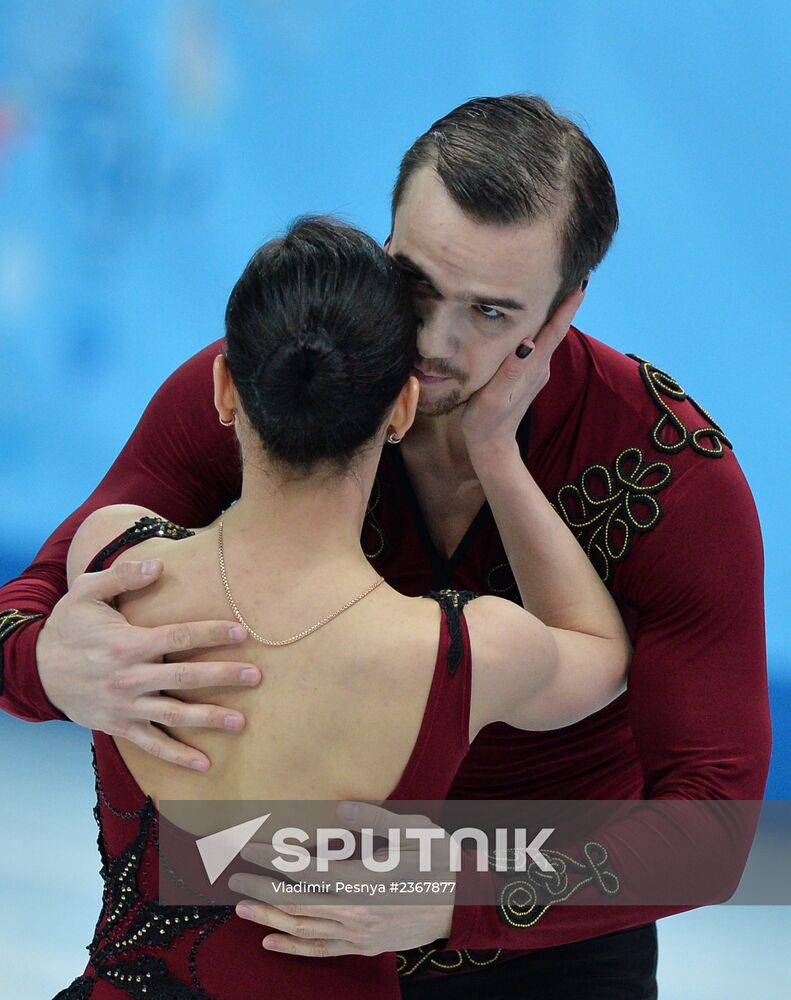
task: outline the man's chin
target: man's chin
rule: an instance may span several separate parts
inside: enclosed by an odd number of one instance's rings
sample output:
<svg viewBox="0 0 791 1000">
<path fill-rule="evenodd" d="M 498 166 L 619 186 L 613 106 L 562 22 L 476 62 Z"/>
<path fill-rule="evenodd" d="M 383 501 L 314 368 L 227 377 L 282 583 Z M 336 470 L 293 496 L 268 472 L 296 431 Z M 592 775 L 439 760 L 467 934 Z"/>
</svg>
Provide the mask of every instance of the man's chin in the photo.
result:
<svg viewBox="0 0 791 1000">
<path fill-rule="evenodd" d="M 457 389 L 439 398 L 428 398 L 428 393 L 421 392 L 418 399 L 417 412 L 424 416 L 441 416 L 449 413 L 466 403 L 466 399 L 462 394 L 461 390 Z"/>
</svg>

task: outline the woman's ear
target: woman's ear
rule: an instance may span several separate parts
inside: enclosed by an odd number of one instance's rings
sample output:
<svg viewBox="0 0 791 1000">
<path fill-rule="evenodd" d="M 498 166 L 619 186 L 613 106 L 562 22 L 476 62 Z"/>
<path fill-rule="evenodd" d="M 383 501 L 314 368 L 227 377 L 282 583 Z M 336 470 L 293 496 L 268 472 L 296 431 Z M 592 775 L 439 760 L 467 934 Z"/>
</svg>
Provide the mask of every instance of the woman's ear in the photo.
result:
<svg viewBox="0 0 791 1000">
<path fill-rule="evenodd" d="M 229 373 L 224 355 L 220 354 L 215 357 L 213 365 L 214 403 L 220 420 L 224 425 L 229 426 L 233 423 L 238 407 L 236 391 Z"/>
<path fill-rule="evenodd" d="M 410 376 L 400 392 L 393 407 L 388 424 L 388 434 L 392 432 L 400 439 L 408 432 L 415 418 L 419 394 L 419 382 L 415 376 Z"/>
</svg>

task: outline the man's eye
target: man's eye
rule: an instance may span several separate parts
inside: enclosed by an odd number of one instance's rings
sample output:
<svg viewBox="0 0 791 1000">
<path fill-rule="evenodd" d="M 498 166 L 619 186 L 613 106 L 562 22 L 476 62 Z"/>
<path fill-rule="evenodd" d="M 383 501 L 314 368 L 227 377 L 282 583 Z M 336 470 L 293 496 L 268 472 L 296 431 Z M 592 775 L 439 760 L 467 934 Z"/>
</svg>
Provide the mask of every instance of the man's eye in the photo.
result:
<svg viewBox="0 0 791 1000">
<path fill-rule="evenodd" d="M 499 310 L 494 307 L 488 306 L 484 304 L 476 304 L 475 307 L 481 316 L 488 320 L 493 321 L 499 320 L 504 318 L 504 314 Z"/>
</svg>

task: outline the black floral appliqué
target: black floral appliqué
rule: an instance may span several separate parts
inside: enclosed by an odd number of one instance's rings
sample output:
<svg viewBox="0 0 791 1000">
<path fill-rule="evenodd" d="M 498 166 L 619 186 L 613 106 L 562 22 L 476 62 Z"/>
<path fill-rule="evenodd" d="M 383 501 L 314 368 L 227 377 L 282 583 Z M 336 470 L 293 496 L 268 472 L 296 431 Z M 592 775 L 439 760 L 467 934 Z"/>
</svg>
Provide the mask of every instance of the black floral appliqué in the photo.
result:
<svg viewBox="0 0 791 1000">
<path fill-rule="evenodd" d="M 647 462 L 640 448 L 632 447 L 621 452 L 610 467 L 596 463 L 585 469 L 578 484 L 564 484 L 557 493 L 554 505 L 565 522 L 576 536 L 603 580 L 609 581 L 612 563 L 621 561 L 629 552 L 635 532 L 645 532 L 654 527 L 662 515 L 662 505 L 656 494 L 667 486 L 673 475 L 671 467 L 665 462 Z"/>
<path fill-rule="evenodd" d="M 709 413 L 684 391 L 676 380 L 649 362 L 634 354 L 626 355 L 639 363 L 642 380 L 661 414 L 651 430 L 651 439 L 657 449 L 666 453 L 676 453 L 689 446 L 699 455 L 714 458 L 723 457 L 725 445 L 732 449 L 731 442 Z M 669 398 L 678 402 L 687 401 L 709 422 L 709 426 L 690 431 L 665 400 Z"/>
</svg>

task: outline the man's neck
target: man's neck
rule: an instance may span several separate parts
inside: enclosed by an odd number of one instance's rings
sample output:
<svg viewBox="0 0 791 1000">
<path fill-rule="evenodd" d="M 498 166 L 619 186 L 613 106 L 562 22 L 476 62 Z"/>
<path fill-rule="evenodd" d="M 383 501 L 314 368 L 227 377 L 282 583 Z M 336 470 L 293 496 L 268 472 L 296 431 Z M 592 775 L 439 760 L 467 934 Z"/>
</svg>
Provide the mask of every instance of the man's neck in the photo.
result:
<svg viewBox="0 0 791 1000">
<path fill-rule="evenodd" d="M 464 406 L 460 406 L 449 413 L 437 416 L 418 413 L 414 423 L 405 440 L 406 447 L 405 451 L 409 461 L 422 465 L 429 463 L 439 469 L 452 469 L 456 475 L 464 473 L 466 478 L 475 478 L 462 429 L 461 420 Z"/>
</svg>

